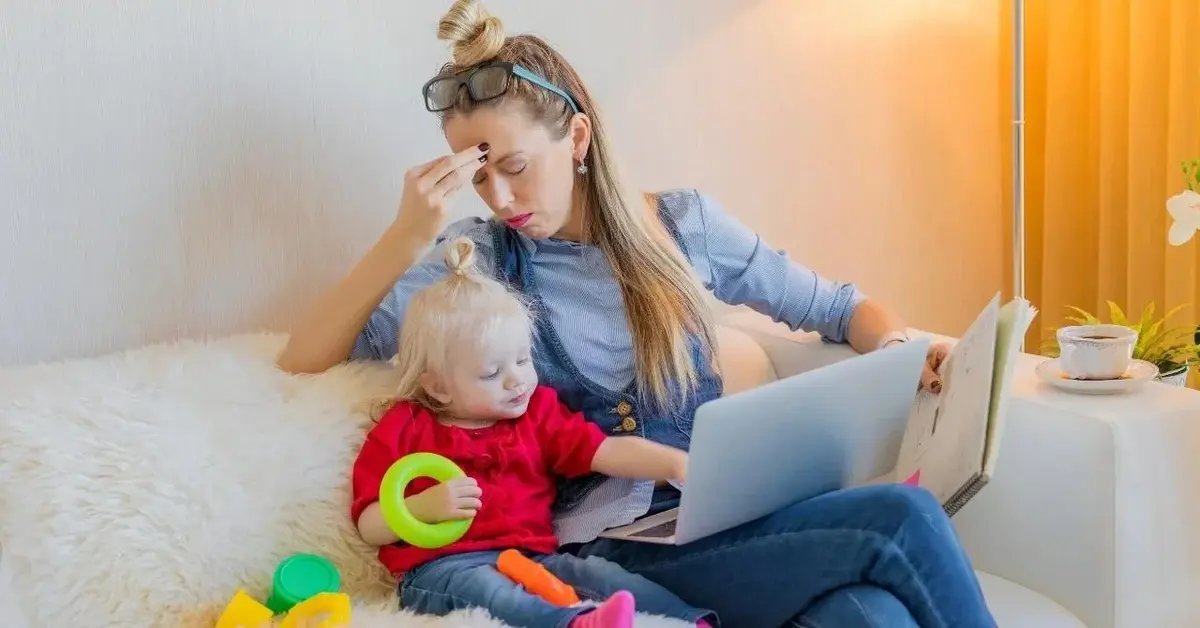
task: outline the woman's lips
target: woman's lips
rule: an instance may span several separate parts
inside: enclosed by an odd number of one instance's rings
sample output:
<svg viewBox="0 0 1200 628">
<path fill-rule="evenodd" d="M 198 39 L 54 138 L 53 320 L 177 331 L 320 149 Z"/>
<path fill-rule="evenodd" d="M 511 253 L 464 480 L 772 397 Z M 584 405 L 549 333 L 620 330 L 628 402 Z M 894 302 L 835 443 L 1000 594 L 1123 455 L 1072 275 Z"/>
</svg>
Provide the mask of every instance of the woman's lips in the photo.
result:
<svg viewBox="0 0 1200 628">
<path fill-rule="evenodd" d="M 510 218 L 505 221 L 505 223 L 514 228 L 519 228 L 528 222 L 532 215 L 531 213 L 527 213 Z"/>
</svg>

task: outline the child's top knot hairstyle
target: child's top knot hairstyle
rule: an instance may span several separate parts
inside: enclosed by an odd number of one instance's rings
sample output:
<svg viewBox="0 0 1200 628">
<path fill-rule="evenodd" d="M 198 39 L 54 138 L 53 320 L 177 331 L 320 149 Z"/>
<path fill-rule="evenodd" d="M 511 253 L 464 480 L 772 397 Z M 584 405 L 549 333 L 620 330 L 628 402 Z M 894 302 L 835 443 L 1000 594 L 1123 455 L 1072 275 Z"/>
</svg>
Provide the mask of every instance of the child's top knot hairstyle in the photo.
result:
<svg viewBox="0 0 1200 628">
<path fill-rule="evenodd" d="M 400 375 L 396 398 L 415 400 L 436 413 L 444 410 L 436 400 L 426 394 L 421 384 L 421 376 L 427 373 L 444 374 L 453 354 L 486 346 L 500 325 L 516 321 L 531 334 L 533 329 L 530 311 L 520 297 L 501 283 L 479 271 L 475 264 L 475 244 L 468 238 L 458 238 L 444 245 L 444 262 L 449 272 L 446 276 L 416 293 L 409 302 L 401 328 L 396 362 Z"/>
<path fill-rule="evenodd" d="M 474 272 L 474 258 L 475 248 L 474 243 L 470 240 L 465 238 L 461 238 L 451 243 L 446 252 L 444 260 L 449 271 L 454 275 L 461 277 L 465 277 L 468 272 Z"/>
</svg>

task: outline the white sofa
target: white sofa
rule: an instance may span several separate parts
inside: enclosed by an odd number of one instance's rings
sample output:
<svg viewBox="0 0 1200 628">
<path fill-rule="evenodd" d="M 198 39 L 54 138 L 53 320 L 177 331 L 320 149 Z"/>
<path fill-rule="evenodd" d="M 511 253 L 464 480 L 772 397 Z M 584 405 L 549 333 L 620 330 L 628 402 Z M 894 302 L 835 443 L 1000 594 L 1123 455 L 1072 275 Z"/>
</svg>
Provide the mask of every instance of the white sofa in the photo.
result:
<svg viewBox="0 0 1200 628">
<path fill-rule="evenodd" d="M 1200 562 L 1183 562 L 1197 553 L 1181 514 L 1195 514 L 1195 505 L 1180 506 L 1188 477 L 1169 477 L 1160 471 L 1188 471 L 1184 462 L 1158 463 L 1154 471 L 1125 468 L 1122 455 L 1155 450 L 1183 456 L 1182 441 L 1200 443 L 1200 430 L 1183 416 L 1139 431 L 1136 444 L 1123 449 L 1116 418 L 1108 423 L 1087 414 L 1106 401 L 1049 394 L 1030 382 L 1031 356 L 1019 368 L 1017 399 L 1011 407 L 997 478 L 954 519 L 1000 625 L 1006 628 L 1089 628 L 1178 627 L 1200 625 L 1200 616 L 1184 602 L 1200 574 Z M 199 356 L 193 344 L 165 346 L 94 360 L 0 373 L 0 456 L 31 444 L 18 427 L 28 420 L 47 420 L 57 409 L 147 390 L 163 398 L 164 380 L 186 373 L 202 382 L 205 368 L 221 369 L 228 385 L 180 395 L 195 396 L 169 402 L 200 405 L 219 416 L 223 402 L 233 411 L 255 402 L 323 404 L 333 411 L 387 389 L 386 374 L 342 370 L 338 380 L 287 377 L 266 372 L 269 355 L 283 343 L 279 336 L 224 339 L 217 354 Z M 35 628 L 50 625 L 30 618 L 58 616 L 37 610 L 36 605 L 71 603 L 75 626 L 108 626 L 136 611 L 94 590 L 119 577 L 100 574 L 74 575 L 70 559 L 38 545 L 29 520 L 38 510 L 16 500 L 37 500 L 0 474 L 0 614 L 6 627 Z M 196 574 L 164 574 L 122 582 L 122 593 L 150 606 L 170 597 L 174 613 L 184 599 L 210 613 L 241 583 L 261 595 L 273 561 L 289 549 L 313 543 L 330 545 L 343 569 L 369 570 L 370 554 L 348 539 L 345 522 L 307 522 L 299 516 L 280 528 L 289 543 L 274 543 L 264 532 L 254 545 L 238 540 L 240 553 L 203 566 L 204 578 L 220 581 L 201 591 L 177 589 Z M 823 344 L 812 335 L 792 333 L 754 314 L 737 313 L 723 317 L 720 339 L 727 385 L 730 393 L 850 356 L 848 348 Z M 189 517 L 208 517 L 189 529 L 192 519 L 176 520 L 174 534 L 196 536 L 230 524 L 218 515 L 229 510 L 221 492 L 211 492 Z M 143 540 L 122 535 L 120 519 L 92 531 L 109 555 L 142 552 L 141 560 L 155 563 Z M 1162 408 L 1199 407 L 1195 393 L 1156 384 L 1122 408 L 1159 404 Z M 333 518 L 344 503 L 344 487 L 332 486 L 321 493 L 265 496 L 301 513 L 307 501 L 332 505 Z M 155 512 L 174 503 L 156 493 L 156 501 L 123 506 L 128 521 L 170 522 L 169 513 Z M 239 386 L 256 376 L 278 389 L 265 391 L 268 401 L 251 401 Z M 55 378 L 84 387 L 80 401 L 55 398 Z M 349 588 L 387 595 L 364 571 L 347 578 Z M 360 415 L 335 434 L 324 438 L 352 441 L 364 426 Z M 317 469 L 291 469 L 279 477 L 261 477 L 278 485 L 297 473 L 321 480 Z M 41 459 L 26 453 L 11 470 L 26 472 Z M 262 474 L 313 455 L 306 451 L 272 464 Z M 47 465 L 60 464 L 64 482 L 74 469 L 47 451 Z M 125 372 L 143 361 L 160 373 L 131 375 Z M 114 371 L 111 394 L 92 380 Z M 280 429 L 250 425 L 257 413 L 248 413 L 236 429 Z M 1120 511 L 1128 495 L 1138 496 L 1138 512 Z M 36 569 L 35 560 L 59 561 L 54 571 Z M 195 441 L 186 457 L 212 442 L 189 434 Z M 255 483 L 247 480 L 238 497 L 243 500 Z M 67 533 L 53 525 L 45 533 L 61 536 Z M 91 490 L 102 495 L 108 487 L 97 483 Z M 238 359 L 257 363 L 253 370 L 238 363 Z M 181 572 L 193 569 L 187 562 L 179 562 Z M 158 482 L 175 481 L 164 471 Z M 361 385 L 374 391 L 346 390 Z M 169 594 L 155 587 L 175 587 Z M 354 447 L 344 446 L 343 459 Z"/>
</svg>

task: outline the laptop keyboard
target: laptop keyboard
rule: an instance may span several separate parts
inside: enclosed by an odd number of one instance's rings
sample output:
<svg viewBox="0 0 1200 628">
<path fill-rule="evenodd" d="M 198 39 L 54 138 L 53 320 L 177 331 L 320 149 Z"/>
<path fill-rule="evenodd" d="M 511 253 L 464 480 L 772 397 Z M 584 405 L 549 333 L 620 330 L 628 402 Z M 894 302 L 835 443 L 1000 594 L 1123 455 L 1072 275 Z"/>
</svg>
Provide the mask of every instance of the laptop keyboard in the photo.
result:
<svg viewBox="0 0 1200 628">
<path fill-rule="evenodd" d="M 671 520 L 636 533 L 635 536 L 654 538 L 666 538 L 675 535 L 677 519 Z"/>
</svg>

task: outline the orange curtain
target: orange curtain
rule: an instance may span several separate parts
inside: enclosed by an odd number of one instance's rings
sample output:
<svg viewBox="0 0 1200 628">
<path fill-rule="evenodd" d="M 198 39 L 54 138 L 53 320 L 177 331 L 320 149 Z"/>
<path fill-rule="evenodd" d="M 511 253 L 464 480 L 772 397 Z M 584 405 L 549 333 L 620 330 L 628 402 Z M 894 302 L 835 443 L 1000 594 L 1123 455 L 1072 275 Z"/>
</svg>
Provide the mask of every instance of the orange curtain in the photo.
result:
<svg viewBox="0 0 1200 628">
<path fill-rule="evenodd" d="M 1026 0 L 1026 292 L 1042 312 L 1026 343 L 1032 352 L 1064 322 L 1069 304 L 1106 316 L 1108 299 L 1135 313 L 1153 301 L 1160 313 L 1175 305 L 1188 304 L 1171 322 L 1181 325 L 1200 323 L 1200 237 L 1181 247 L 1169 246 L 1166 235 L 1171 222 L 1165 208 L 1166 199 L 1186 189 L 1180 164 L 1186 159 L 1200 158 L 1200 0 Z M 1001 67 L 1003 93 L 1010 94 L 1010 61 Z M 1011 2 L 1004 1 L 1002 20 L 1011 22 Z M 1012 109 L 1005 112 L 1006 131 Z M 1001 58 L 1012 58 L 1010 47 Z"/>
</svg>

